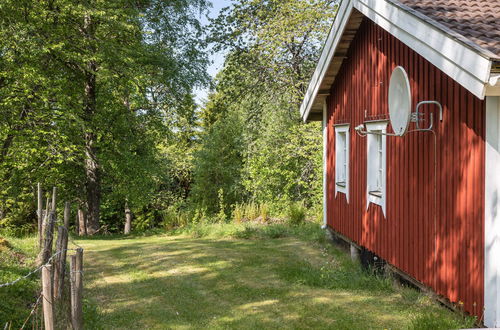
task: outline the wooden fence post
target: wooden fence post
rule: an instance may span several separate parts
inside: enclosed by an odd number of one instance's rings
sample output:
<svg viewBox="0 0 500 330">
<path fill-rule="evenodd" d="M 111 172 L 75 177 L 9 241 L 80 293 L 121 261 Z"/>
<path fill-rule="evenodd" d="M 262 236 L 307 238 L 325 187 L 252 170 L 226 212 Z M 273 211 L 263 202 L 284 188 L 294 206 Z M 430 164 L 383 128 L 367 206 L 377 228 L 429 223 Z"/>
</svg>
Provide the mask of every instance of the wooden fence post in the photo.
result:
<svg viewBox="0 0 500 330">
<path fill-rule="evenodd" d="M 37 185 L 37 212 L 38 226 L 39 242 L 39 246 L 40 250 L 42 248 L 43 238 L 42 224 L 43 222 L 43 194 L 42 190 L 41 185 L 39 182 Z"/>
<path fill-rule="evenodd" d="M 42 243 L 41 247 L 43 248 L 44 234 L 45 236 L 46 226 L 48 221 L 49 211 L 48 213 L 50 202 L 50 197 L 47 197 L 46 202 L 46 207 L 44 211 L 42 208 L 42 230 L 40 235 L 41 237 Z"/>
<path fill-rule="evenodd" d="M 54 228 L 55 222 L 55 215 L 53 212 L 49 212 L 48 217 L 46 217 L 46 223 L 44 236 L 44 240 L 42 253 L 41 264 L 43 264 L 47 263 L 50 258 L 52 253 L 53 237 Z"/>
<path fill-rule="evenodd" d="M 80 248 L 76 250 L 76 254 L 71 256 L 70 262 L 71 278 L 71 319 L 74 330 L 78 330 L 83 329 L 83 310 L 82 301 L 83 279 L 82 275 L 83 271 L 83 250 Z"/>
<path fill-rule="evenodd" d="M 53 187 L 52 200 L 51 211 L 55 213 L 56 209 L 56 196 L 57 188 L 55 187 Z"/>
<path fill-rule="evenodd" d="M 61 299 L 64 284 L 64 280 L 66 260 L 67 249 L 68 239 L 68 232 L 64 226 L 58 226 L 58 236 L 56 246 L 56 250 L 57 256 L 55 261 L 54 276 L 54 299 Z"/>
<path fill-rule="evenodd" d="M 52 281 L 51 270 L 52 266 L 49 264 L 43 266 L 42 271 L 42 284 L 43 306 L 43 310 L 45 329 L 48 330 L 54 330 L 54 313 L 53 306 L 52 285 Z"/>
<path fill-rule="evenodd" d="M 65 202 L 64 211 L 64 225 L 69 235 L 69 230 L 70 212 L 70 202 Z"/>
</svg>

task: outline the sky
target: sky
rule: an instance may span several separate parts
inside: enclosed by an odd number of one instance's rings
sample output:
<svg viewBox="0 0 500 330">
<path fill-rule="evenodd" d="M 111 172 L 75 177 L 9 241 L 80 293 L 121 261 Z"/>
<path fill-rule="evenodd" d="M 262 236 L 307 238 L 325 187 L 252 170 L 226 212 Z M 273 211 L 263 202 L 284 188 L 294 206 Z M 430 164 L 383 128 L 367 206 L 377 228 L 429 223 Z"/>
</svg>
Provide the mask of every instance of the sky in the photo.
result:
<svg viewBox="0 0 500 330">
<path fill-rule="evenodd" d="M 211 77 L 215 77 L 217 73 L 222 67 L 224 63 L 224 53 L 219 53 L 215 54 L 210 54 L 209 58 L 212 63 L 208 68 L 208 72 Z M 233 0 L 212 0 L 212 7 L 209 12 L 209 17 L 213 18 L 217 17 L 222 8 L 229 6 Z M 207 97 L 208 93 L 208 89 L 198 89 L 194 91 L 198 104 L 203 104 Z M 203 24 L 207 25 L 209 22 L 204 16 L 201 20 Z"/>
</svg>

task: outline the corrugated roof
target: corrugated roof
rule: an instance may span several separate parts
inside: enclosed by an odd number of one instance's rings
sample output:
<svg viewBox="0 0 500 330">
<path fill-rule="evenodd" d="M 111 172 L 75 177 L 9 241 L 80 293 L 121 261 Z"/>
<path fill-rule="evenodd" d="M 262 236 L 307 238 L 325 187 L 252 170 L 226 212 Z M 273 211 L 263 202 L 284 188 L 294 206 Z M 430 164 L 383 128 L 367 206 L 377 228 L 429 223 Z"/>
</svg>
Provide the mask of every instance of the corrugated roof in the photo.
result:
<svg viewBox="0 0 500 330">
<path fill-rule="evenodd" d="M 483 49 L 492 53 L 495 57 L 500 58 L 500 0 L 396 0 L 404 5 L 424 15 L 442 25 L 473 43 Z"/>
</svg>

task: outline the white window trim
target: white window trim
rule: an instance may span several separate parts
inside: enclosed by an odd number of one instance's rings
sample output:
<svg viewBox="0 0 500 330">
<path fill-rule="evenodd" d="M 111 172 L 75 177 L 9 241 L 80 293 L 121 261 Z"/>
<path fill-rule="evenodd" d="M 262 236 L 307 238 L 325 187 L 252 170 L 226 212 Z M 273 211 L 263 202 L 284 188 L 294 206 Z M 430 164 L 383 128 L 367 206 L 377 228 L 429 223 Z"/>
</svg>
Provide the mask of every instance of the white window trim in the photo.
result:
<svg viewBox="0 0 500 330">
<path fill-rule="evenodd" d="M 350 124 L 334 124 L 335 132 L 335 197 L 337 197 L 337 192 L 345 193 L 347 202 L 349 202 L 349 195 L 350 169 L 349 171 L 350 163 Z M 346 155 L 345 160 L 346 165 L 345 174 L 345 185 L 343 186 L 337 184 L 338 180 L 337 163 L 338 139 L 338 133 L 345 133 L 345 151 Z"/>
<path fill-rule="evenodd" d="M 381 178 L 381 196 L 377 196 L 370 194 L 369 189 L 369 173 L 370 153 L 368 140 L 376 135 L 372 134 L 368 134 L 367 143 L 367 180 L 366 182 L 367 210 L 371 202 L 372 203 L 381 206 L 384 216 L 386 216 L 386 202 L 387 192 L 386 188 L 387 164 L 387 135 L 380 135 L 382 140 L 382 154 L 381 165 L 382 169 Z M 380 131 L 386 134 L 387 130 L 388 121 L 373 121 L 371 122 L 366 122 L 365 124 L 367 131 Z"/>
</svg>

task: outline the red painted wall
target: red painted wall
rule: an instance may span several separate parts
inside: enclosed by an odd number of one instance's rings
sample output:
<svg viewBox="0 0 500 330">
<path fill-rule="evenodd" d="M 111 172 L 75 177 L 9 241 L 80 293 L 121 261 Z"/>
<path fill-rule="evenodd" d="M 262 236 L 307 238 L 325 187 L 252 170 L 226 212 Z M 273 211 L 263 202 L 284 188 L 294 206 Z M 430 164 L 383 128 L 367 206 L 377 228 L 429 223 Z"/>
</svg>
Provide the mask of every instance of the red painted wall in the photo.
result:
<svg viewBox="0 0 500 330">
<path fill-rule="evenodd" d="M 482 317 L 483 306 L 484 230 L 485 104 L 398 40 L 366 18 L 353 41 L 328 98 L 327 202 L 329 226 L 375 253 L 453 302 L 463 303 L 464 309 L 472 314 Z M 393 69 L 399 65 L 403 66 L 409 75 L 414 107 L 421 100 L 438 100 L 443 106 L 443 121 L 436 124 L 437 157 L 435 157 L 434 136 L 429 132 L 410 133 L 403 137 L 387 137 L 387 218 L 379 206 L 372 204 L 366 209 L 366 139 L 357 135 L 353 128 L 367 120 L 388 118 L 387 96 L 389 80 Z M 333 124 L 350 122 L 350 202 L 340 192 L 335 198 L 335 137 Z M 437 209 L 435 205 L 435 180 L 437 180 Z M 426 112 L 438 110 L 427 106 Z M 433 171 L 435 159 L 438 171 Z M 389 124 L 388 132 L 393 132 Z"/>
</svg>

